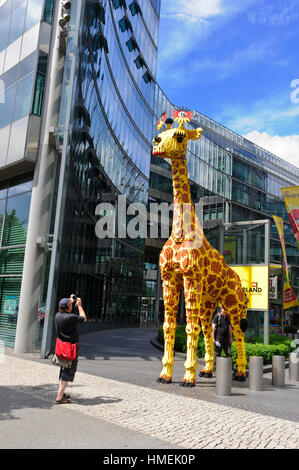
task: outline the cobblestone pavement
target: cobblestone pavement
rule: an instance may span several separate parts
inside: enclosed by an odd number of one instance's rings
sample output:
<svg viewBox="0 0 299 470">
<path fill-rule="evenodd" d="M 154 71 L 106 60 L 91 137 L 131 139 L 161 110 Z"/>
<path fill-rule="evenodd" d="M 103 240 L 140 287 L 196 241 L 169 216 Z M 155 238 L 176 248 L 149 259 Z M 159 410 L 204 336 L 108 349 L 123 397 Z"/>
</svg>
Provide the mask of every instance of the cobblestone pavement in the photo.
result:
<svg viewBox="0 0 299 470">
<path fill-rule="evenodd" d="M 94 418 L 103 419 L 126 428 L 190 449 L 196 448 L 203 449 L 221 448 L 230 449 L 299 449 L 299 424 L 292 421 L 212 402 L 155 389 L 89 374 L 78 371 L 74 383 L 67 388 L 72 396 L 72 403 L 66 406 L 70 409 Z M 46 362 L 28 360 L 12 355 L 6 355 L 4 364 L 0 364 L 0 386 L 11 387 L 16 390 L 51 403 L 55 399 L 58 381 L 58 368 Z M 48 412 L 51 420 L 51 407 Z"/>
</svg>

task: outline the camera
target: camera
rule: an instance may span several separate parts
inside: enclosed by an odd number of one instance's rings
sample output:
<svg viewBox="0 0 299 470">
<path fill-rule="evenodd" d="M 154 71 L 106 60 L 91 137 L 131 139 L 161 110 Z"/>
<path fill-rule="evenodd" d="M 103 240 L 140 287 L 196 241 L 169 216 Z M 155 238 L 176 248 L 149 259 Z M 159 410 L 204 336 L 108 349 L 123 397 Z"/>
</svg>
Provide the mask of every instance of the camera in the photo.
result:
<svg viewBox="0 0 299 470">
<path fill-rule="evenodd" d="M 72 298 L 74 301 L 78 299 L 78 296 L 77 295 L 73 295 Z"/>
</svg>

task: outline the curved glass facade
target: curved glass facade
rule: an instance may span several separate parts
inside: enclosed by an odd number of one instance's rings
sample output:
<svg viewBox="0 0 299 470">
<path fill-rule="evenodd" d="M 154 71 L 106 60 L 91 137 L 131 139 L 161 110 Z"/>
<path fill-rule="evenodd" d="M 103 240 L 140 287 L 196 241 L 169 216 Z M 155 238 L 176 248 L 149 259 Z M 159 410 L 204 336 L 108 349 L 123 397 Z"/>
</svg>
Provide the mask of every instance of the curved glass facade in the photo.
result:
<svg viewBox="0 0 299 470">
<path fill-rule="evenodd" d="M 66 210 L 63 225 L 63 233 L 58 282 L 58 296 L 64 297 L 75 291 L 83 298 L 88 317 L 103 324 L 136 324 L 139 320 L 141 303 L 144 256 L 144 238 L 119 237 L 116 219 L 119 196 L 125 196 L 127 203 L 147 204 L 150 167 L 156 64 L 157 52 L 158 16 L 150 1 L 130 2 L 107 0 L 102 2 L 84 1 L 82 5 L 72 107 L 72 119 L 70 128 L 69 151 L 70 162 L 68 178 Z M 116 238 L 97 238 L 95 230 L 99 216 L 106 215 L 109 209 L 115 218 Z M 107 211 L 97 208 L 100 203 L 109 204 Z M 125 216 L 128 223 L 130 216 Z M 141 9 L 136 8 L 136 2 Z"/>
</svg>

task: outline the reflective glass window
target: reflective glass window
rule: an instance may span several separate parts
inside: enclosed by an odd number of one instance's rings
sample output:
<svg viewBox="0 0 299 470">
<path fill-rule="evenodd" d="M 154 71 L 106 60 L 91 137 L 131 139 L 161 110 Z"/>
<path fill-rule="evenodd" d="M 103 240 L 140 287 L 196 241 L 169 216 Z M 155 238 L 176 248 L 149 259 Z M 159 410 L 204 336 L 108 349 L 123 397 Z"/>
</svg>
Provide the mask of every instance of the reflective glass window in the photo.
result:
<svg viewBox="0 0 299 470">
<path fill-rule="evenodd" d="M 137 14 L 142 14 L 141 9 L 139 3 L 135 0 L 129 5 L 129 8 L 133 16 L 135 16 Z"/>
<path fill-rule="evenodd" d="M 18 78 L 20 79 L 24 77 L 30 73 L 34 71 L 35 65 L 36 56 L 36 52 L 35 52 L 31 54 L 22 61 L 19 64 Z"/>
<path fill-rule="evenodd" d="M 5 18 L 10 15 L 11 11 L 12 2 L 9 0 L 7 0 L 0 8 L 0 19 Z"/>
<path fill-rule="evenodd" d="M 25 31 L 29 30 L 32 27 L 39 22 L 40 22 L 42 13 L 43 4 L 44 3 L 39 0 L 28 0 L 27 12 L 26 13 Z"/>
<path fill-rule="evenodd" d="M 46 0 L 44 10 L 43 17 L 43 21 L 48 22 L 46 23 L 52 24 L 54 7 L 54 0 Z"/>
<path fill-rule="evenodd" d="M 13 11 L 11 18 L 11 21 L 9 37 L 9 43 L 11 43 L 15 41 L 18 37 L 22 35 L 24 29 L 24 25 L 26 9 L 26 1 L 23 1 L 19 7 Z"/>
<path fill-rule="evenodd" d="M 9 141 L 10 129 L 10 125 L 7 126 L 3 128 L 0 128 L 0 167 L 5 165 L 6 164 L 8 145 Z"/>
<path fill-rule="evenodd" d="M 9 188 L 8 189 L 8 196 L 11 196 L 26 192 L 31 191 L 33 186 L 33 182 L 32 180 L 27 182 L 16 184 L 14 185 Z"/>
<path fill-rule="evenodd" d="M 18 64 L 10 69 L 4 74 L 3 74 L 1 78 L 4 88 L 5 89 L 9 87 L 16 82 L 17 78 Z M 1 93 L 1 89 L 0 91 Z"/>
<path fill-rule="evenodd" d="M 26 193 L 19 196 L 15 196 L 7 199 L 6 215 L 5 220 L 3 236 L 2 246 L 9 246 L 23 244 L 26 242 L 30 203 L 31 197 L 31 193 Z"/>
<path fill-rule="evenodd" d="M 32 95 L 33 80 L 34 74 L 32 73 L 20 81 L 19 81 L 17 85 L 16 100 L 13 121 L 17 120 L 26 115 L 29 114 Z"/>
<path fill-rule="evenodd" d="M 16 87 L 14 84 L 13 86 L 5 90 L 4 91 L 0 96 L 0 128 L 4 127 L 10 123 L 11 123 L 14 109 L 15 97 Z"/>
<path fill-rule="evenodd" d="M 0 51 L 6 48 L 6 47 L 8 43 L 8 36 L 10 21 L 10 16 L 2 20 L 2 18 L 0 15 Z M 1 16 L 1 11 L 0 14 Z"/>
</svg>

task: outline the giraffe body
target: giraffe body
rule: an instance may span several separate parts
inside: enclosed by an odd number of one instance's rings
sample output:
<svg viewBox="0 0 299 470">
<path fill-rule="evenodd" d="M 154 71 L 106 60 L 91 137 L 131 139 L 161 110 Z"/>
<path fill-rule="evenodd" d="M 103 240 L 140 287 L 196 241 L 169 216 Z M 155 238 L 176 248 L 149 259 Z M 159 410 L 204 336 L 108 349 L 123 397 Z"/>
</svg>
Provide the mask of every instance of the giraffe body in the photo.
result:
<svg viewBox="0 0 299 470">
<path fill-rule="evenodd" d="M 171 128 L 172 120 L 166 121 L 167 129 L 154 139 L 155 145 L 152 154 L 164 158 L 170 158 L 172 163 L 172 170 L 174 205 L 173 225 L 171 235 L 165 244 L 160 255 L 160 264 L 165 312 L 164 325 L 164 355 L 162 360 L 163 368 L 158 380 L 169 384 L 172 380 L 174 357 L 174 347 L 177 315 L 180 292 L 184 290 L 186 312 L 187 354 L 185 364 L 186 371 L 181 383 L 187 386 L 194 386 L 196 382 L 197 361 L 196 356 L 198 339 L 201 327 L 204 335 L 206 353 L 205 357 L 206 365 L 201 374 L 212 375 L 214 359 L 214 348 L 211 322 L 218 303 L 225 308 L 231 323 L 237 347 L 237 359 L 238 371 L 236 376 L 242 378 L 246 375 L 246 362 L 244 336 L 241 326 L 246 317 L 248 299 L 242 288 L 239 277 L 225 262 L 223 257 L 206 239 L 192 204 L 188 177 L 186 157 L 186 147 L 189 139 L 199 139 L 203 129 L 188 130 L 183 126 L 184 118 L 177 118 L 180 128 Z"/>
</svg>

